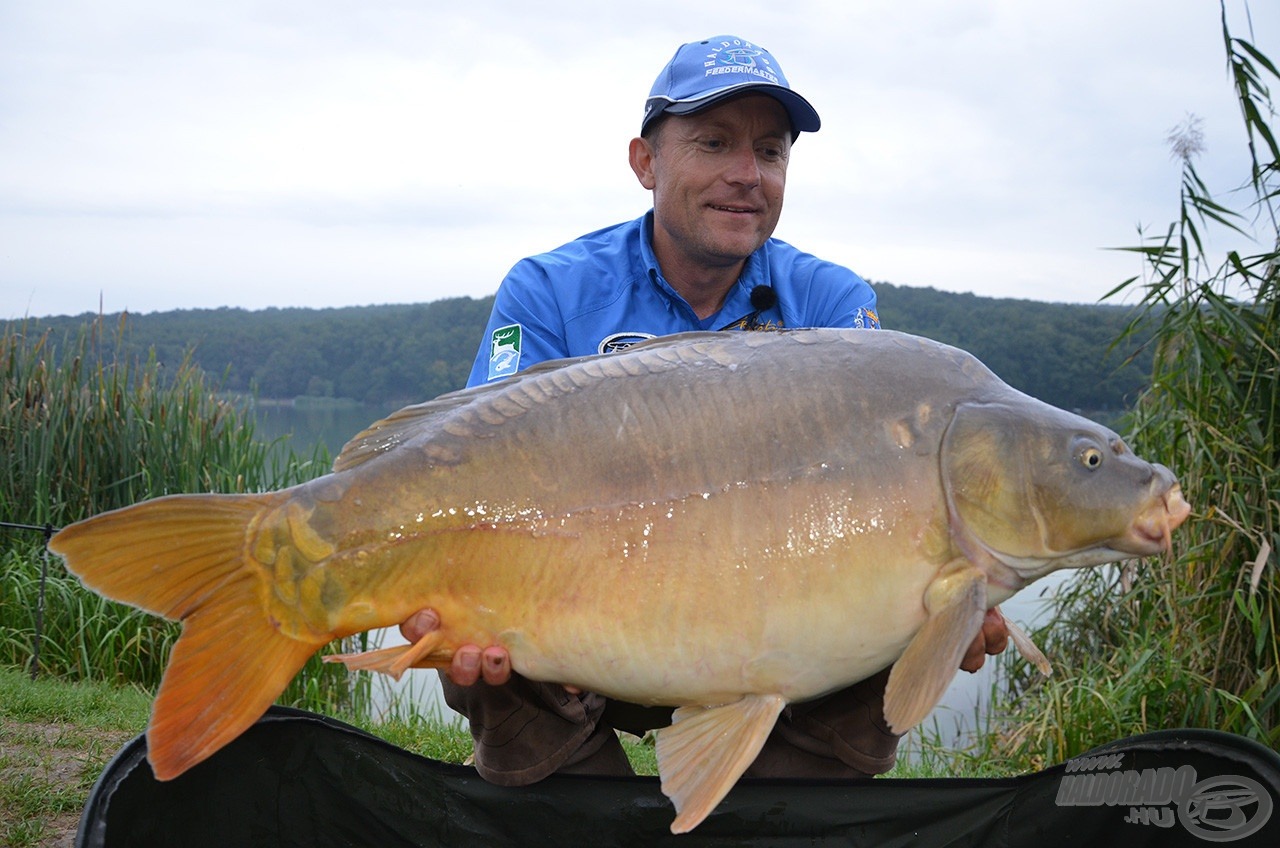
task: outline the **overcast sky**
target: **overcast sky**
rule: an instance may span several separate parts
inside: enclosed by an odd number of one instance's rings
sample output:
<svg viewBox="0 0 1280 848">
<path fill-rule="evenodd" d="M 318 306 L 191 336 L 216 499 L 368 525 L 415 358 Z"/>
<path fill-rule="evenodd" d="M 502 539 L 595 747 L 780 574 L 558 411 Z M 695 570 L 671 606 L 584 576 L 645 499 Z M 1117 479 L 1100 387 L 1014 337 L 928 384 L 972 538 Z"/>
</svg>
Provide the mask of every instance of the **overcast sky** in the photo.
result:
<svg viewBox="0 0 1280 848">
<path fill-rule="evenodd" d="M 652 80 L 680 43 L 723 33 L 743 36 L 771 49 L 796 89 L 817 107 L 824 128 L 799 140 L 792 157 L 779 237 L 878 282 L 1089 304 L 1140 268 L 1132 257 L 1105 248 L 1135 243 L 1138 224 L 1162 229 L 1176 213 L 1179 172 L 1164 139 L 1191 112 L 1204 118 L 1203 176 L 1213 189 L 1228 190 L 1245 177 L 1241 126 L 1226 74 L 1216 1 L 1208 0 L 799 0 L 714 4 L 427 0 L 39 0 L 0 0 L 0 318 L 128 309 L 137 312 L 199 307 L 342 306 L 489 295 L 515 260 L 644 212 L 650 203 L 625 161 Z M 1261 49 L 1280 59 L 1280 5 L 1267 0 L 1252 4 L 1254 35 Z M 1247 35 L 1242 3 L 1228 0 L 1236 35 Z"/>
</svg>

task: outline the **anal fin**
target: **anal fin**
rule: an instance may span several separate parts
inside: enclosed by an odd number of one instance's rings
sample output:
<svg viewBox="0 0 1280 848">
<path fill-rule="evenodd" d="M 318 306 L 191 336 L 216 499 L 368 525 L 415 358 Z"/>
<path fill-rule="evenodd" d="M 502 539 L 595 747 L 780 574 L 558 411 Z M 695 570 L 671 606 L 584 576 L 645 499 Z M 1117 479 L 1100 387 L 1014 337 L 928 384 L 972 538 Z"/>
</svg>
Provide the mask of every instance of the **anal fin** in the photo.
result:
<svg viewBox="0 0 1280 848">
<path fill-rule="evenodd" d="M 387 674 L 398 680 L 410 667 L 433 668 L 448 668 L 453 651 L 442 652 L 438 651 L 444 640 L 444 634 L 438 630 L 432 630 L 411 645 L 399 645 L 372 651 L 329 655 L 322 658 L 326 662 L 341 662 L 351 671 L 373 671 Z"/>
<path fill-rule="evenodd" d="M 986 582 L 983 572 L 974 566 L 966 566 L 937 577 L 926 590 L 924 601 L 929 616 L 893 667 L 885 690 L 884 715 L 890 729 L 899 734 L 905 733 L 925 718 L 938 702 L 953 678 L 968 647 L 981 627 L 986 608 Z"/>
<path fill-rule="evenodd" d="M 670 828 L 673 833 L 682 833 L 693 829 L 715 808 L 757 756 L 787 702 L 779 695 L 749 695 L 731 703 L 712 707 L 696 706 L 682 707 L 675 712 L 672 725 L 656 732 L 656 751 L 662 791 L 671 799 L 678 813 Z"/>
</svg>

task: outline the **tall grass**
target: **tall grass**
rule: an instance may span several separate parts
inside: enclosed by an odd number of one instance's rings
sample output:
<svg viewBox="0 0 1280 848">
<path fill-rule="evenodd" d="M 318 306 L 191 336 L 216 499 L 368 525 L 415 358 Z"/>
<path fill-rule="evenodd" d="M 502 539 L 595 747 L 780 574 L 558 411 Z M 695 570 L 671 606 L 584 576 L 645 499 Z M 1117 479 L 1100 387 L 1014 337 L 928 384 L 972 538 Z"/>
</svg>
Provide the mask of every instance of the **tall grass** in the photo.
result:
<svg viewBox="0 0 1280 848">
<path fill-rule="evenodd" d="M 116 328 L 106 327 L 101 319 L 88 322 L 74 337 L 30 336 L 18 325 L 0 339 L 0 456 L 0 521 L 55 528 L 96 513 L 160 495 L 182 492 L 252 492 L 294 484 L 323 473 L 330 463 L 323 445 L 304 458 L 256 437 L 253 417 L 243 404 L 220 396 L 208 377 L 187 359 L 172 364 L 123 354 L 128 327 L 124 317 Z M 101 679 L 157 686 L 178 627 L 89 592 L 42 550 L 43 538 L 10 530 L 0 538 L 0 664 L 19 667 L 31 664 L 43 591 L 39 666 L 44 672 L 74 679 Z M 283 696 L 286 702 L 305 705 L 346 704 L 353 695 L 346 673 L 314 661 Z"/>
<path fill-rule="evenodd" d="M 1179 215 L 1163 234 L 1130 248 L 1144 262 L 1144 272 L 1116 289 L 1140 293 L 1143 316 L 1158 323 L 1152 385 L 1128 422 L 1135 451 L 1173 467 L 1195 512 L 1175 537 L 1175 557 L 1136 568 L 1084 572 L 1058 601 L 1054 621 L 1036 635 L 1059 667 L 1055 677 L 1044 682 L 1018 672 L 1000 708 L 1011 717 L 984 741 L 986 756 L 1012 758 L 1028 764 L 1067 759 L 1111 738 L 1155 729 L 1188 726 L 1228 730 L 1280 748 L 1280 585 L 1276 573 L 1280 526 L 1280 243 L 1275 205 L 1280 193 L 1280 151 L 1268 121 L 1273 112 L 1267 84 L 1280 79 L 1275 65 L 1251 42 L 1232 36 L 1223 4 L 1222 33 L 1231 82 L 1240 105 L 1251 162 L 1250 174 L 1226 202 L 1215 198 L 1197 174 L 1194 159 L 1204 151 L 1195 119 L 1176 129 L 1169 139 L 1182 168 Z M 1209 233 L 1249 239 L 1256 252 L 1211 255 Z"/>
<path fill-rule="evenodd" d="M 88 515 L 165 494 L 198 491 L 243 492 L 296 482 L 323 471 L 325 456 L 279 458 L 269 445 L 255 438 L 253 422 L 241 403 L 219 397 L 204 374 L 187 359 L 174 363 L 132 359 L 123 353 L 128 321 L 124 317 L 113 332 L 99 319 L 82 326 L 74 338 L 29 337 L 19 325 L 0 338 L 0 367 L 4 368 L 0 412 L 0 437 L 9 461 L 0 468 L 0 513 L 12 521 L 59 526 Z"/>
</svg>

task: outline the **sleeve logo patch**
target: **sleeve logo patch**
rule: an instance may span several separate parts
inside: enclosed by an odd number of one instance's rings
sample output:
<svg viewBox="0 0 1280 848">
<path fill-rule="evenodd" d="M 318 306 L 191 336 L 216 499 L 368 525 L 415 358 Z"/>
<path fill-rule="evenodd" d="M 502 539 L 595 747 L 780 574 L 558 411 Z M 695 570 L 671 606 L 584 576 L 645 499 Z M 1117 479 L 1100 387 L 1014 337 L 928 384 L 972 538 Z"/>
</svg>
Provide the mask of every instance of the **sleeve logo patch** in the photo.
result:
<svg viewBox="0 0 1280 848">
<path fill-rule="evenodd" d="M 494 330 L 491 335 L 487 380 L 492 380 L 513 375 L 518 371 L 521 355 L 522 329 L 521 324 L 511 324 Z"/>
</svg>

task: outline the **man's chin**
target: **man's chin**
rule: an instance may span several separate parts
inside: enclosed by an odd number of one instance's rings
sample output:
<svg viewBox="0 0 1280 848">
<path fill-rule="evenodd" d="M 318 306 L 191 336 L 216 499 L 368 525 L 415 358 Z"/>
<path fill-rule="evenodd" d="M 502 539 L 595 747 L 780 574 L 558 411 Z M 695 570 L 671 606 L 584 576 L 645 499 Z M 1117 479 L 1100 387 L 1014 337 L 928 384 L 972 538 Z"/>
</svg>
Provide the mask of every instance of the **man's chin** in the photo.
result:
<svg viewBox="0 0 1280 848">
<path fill-rule="evenodd" d="M 720 257 L 727 262 L 742 261 L 764 244 L 768 236 L 753 225 L 749 227 L 709 227 L 704 231 L 705 245 L 708 254 Z"/>
</svg>

